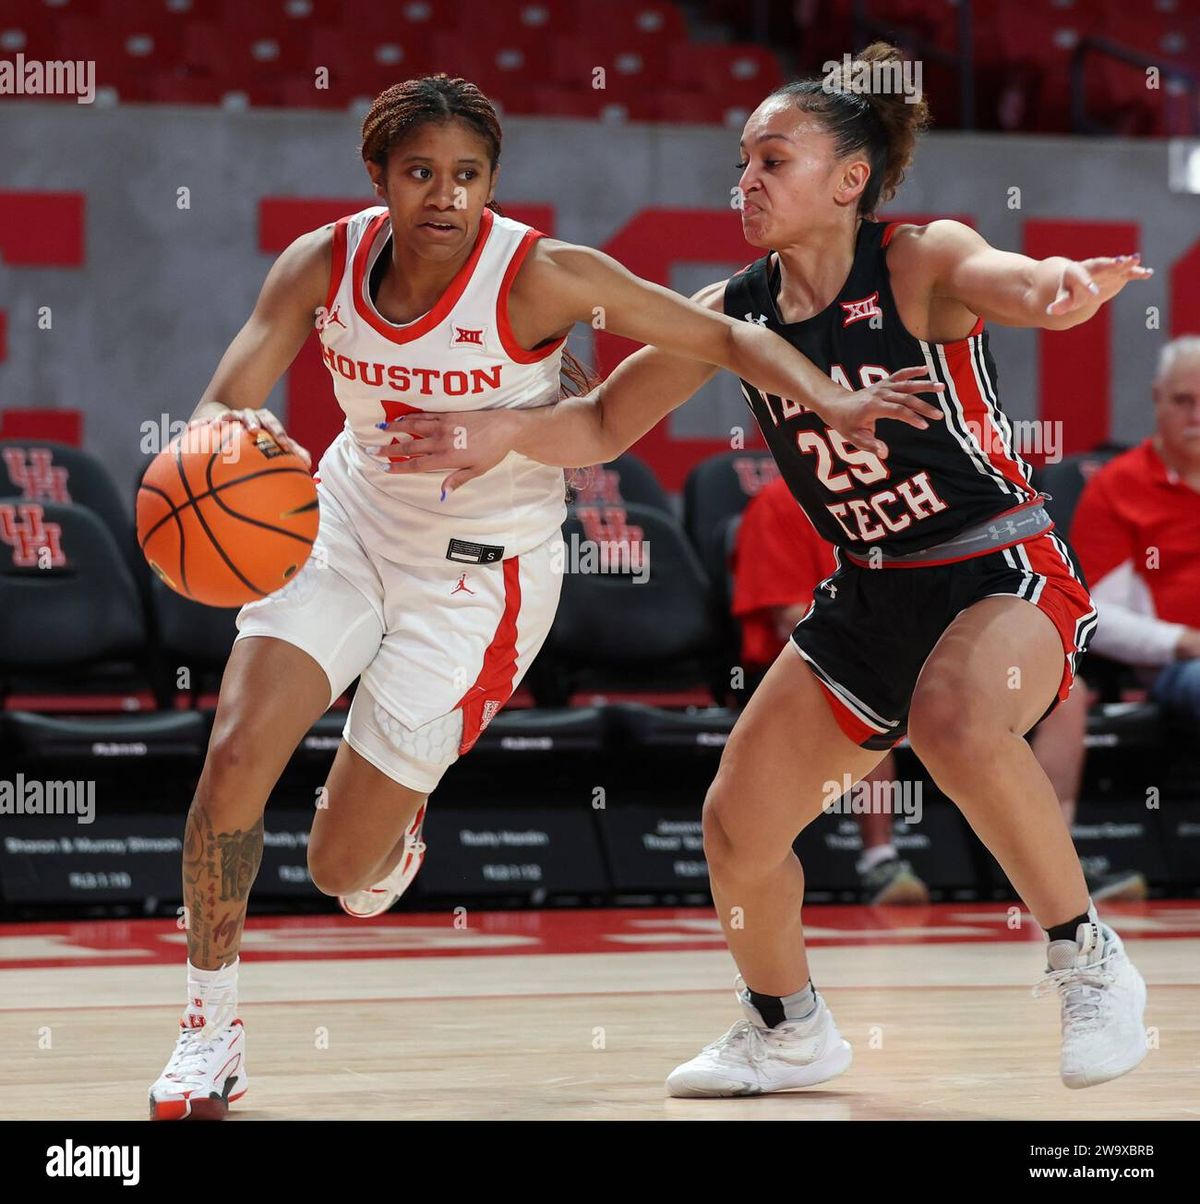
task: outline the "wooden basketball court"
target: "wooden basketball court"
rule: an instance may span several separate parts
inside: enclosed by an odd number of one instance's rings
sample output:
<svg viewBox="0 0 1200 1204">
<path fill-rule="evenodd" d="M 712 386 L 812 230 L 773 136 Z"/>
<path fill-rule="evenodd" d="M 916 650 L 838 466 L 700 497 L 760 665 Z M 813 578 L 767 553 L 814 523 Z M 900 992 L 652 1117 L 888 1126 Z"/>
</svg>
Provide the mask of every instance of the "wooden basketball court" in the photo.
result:
<svg viewBox="0 0 1200 1204">
<path fill-rule="evenodd" d="M 240 990 L 248 1043 L 249 1093 L 231 1111 L 231 1119 L 1191 1119 L 1200 1118 L 1200 902 L 1102 906 L 1149 984 L 1150 1056 L 1131 1076 L 1087 1091 L 1069 1091 L 1058 1082 L 1058 1000 L 1030 997 L 1043 965 L 1043 935 L 1026 915 L 1014 930 L 1004 904 L 943 904 L 920 908 L 813 907 L 806 910 L 814 977 L 856 1053 L 851 1071 L 824 1087 L 755 1100 L 668 1100 L 662 1084 L 667 1073 L 736 1020 L 732 965 L 710 911 L 658 910 L 475 913 L 458 929 L 451 913 L 399 914 L 360 924 L 341 916 L 250 920 L 243 951 Z M 146 1115 L 146 1091 L 170 1053 L 185 986 L 183 935 L 170 920 L 0 925 L 0 1119 L 136 1119 Z"/>
</svg>

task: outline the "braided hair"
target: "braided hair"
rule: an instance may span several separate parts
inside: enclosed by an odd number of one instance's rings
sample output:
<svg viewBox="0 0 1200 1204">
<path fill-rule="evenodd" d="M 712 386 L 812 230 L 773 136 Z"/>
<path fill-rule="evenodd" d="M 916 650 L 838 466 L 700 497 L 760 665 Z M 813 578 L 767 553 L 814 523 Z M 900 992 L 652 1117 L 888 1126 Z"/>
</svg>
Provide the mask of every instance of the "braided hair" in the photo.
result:
<svg viewBox="0 0 1200 1204">
<path fill-rule="evenodd" d="M 494 106 L 475 84 L 461 78 L 451 78 L 445 72 L 404 81 L 391 86 L 376 97 L 364 120 L 362 128 L 362 157 L 365 163 L 374 163 L 382 170 L 386 170 L 390 150 L 417 129 L 427 124 L 458 120 L 479 136 L 487 147 L 490 168 L 493 173 L 499 165 L 502 136 L 500 121 Z M 595 386 L 598 378 L 572 355 L 563 351 L 561 374 L 564 380 L 560 396 L 582 395 Z M 502 216 L 500 206 L 492 200 L 486 207 Z"/>
</svg>

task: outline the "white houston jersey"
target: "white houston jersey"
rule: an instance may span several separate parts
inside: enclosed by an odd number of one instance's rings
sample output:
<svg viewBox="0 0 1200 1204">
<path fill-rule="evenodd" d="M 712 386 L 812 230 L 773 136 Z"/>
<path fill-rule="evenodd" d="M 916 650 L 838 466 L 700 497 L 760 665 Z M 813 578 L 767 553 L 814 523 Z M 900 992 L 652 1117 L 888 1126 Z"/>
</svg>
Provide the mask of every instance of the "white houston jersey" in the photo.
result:
<svg viewBox="0 0 1200 1204">
<path fill-rule="evenodd" d="M 383 319 L 369 297 L 369 279 L 380 254 L 390 253 L 391 224 L 386 207 L 371 207 L 335 224 L 330 290 L 318 323 L 323 359 L 332 376 L 335 395 L 346 416 L 345 426 L 320 462 L 317 477 L 346 507 L 364 544 L 376 555 L 398 563 L 433 564 L 448 559 L 483 564 L 529 551 L 550 537 L 565 519 L 563 472 L 511 452 L 498 466 L 439 500 L 445 470 L 407 475 L 389 474 L 373 451 L 395 442 L 377 423 L 414 411 L 449 411 L 546 405 L 558 399 L 562 340 L 530 352 L 520 347 L 513 336 L 506 307 L 513 279 L 540 232 L 485 209 L 473 251 L 433 309 L 414 321 L 400 326 Z"/>
</svg>

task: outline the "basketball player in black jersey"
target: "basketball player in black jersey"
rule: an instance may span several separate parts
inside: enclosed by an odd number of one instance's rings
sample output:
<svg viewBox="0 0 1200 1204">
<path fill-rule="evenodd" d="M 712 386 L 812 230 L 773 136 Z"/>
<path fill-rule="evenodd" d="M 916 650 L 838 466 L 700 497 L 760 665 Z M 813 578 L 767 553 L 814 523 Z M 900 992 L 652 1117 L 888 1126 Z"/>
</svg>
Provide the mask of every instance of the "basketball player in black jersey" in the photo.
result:
<svg viewBox="0 0 1200 1204">
<path fill-rule="evenodd" d="M 821 1083 L 847 1068 L 852 1055 L 809 976 L 801 917 L 805 879 L 792 840 L 819 813 L 830 784 L 863 778 L 905 733 L 938 786 L 957 803 L 1048 935 L 1048 977 L 1037 990 L 1058 989 L 1063 1021 L 1061 1076 L 1068 1087 L 1087 1087 L 1127 1073 L 1145 1057 L 1144 984 L 1112 929 L 1098 919 L 1054 791 L 1023 736 L 1067 694 L 1097 616 L 1070 550 L 1044 512 L 999 403 L 985 322 L 1060 330 L 1085 321 L 1129 282 L 1149 276 L 1136 257 L 1034 260 L 992 248 L 977 232 L 955 221 L 899 226 L 873 220 L 902 179 L 927 111 L 902 95 L 854 92 L 847 77 L 789 84 L 767 98 L 748 121 L 741 144 L 741 215 L 746 239 L 768 253 L 732 277 L 697 293 L 699 303 L 778 332 L 830 376 L 809 398 L 784 398 L 742 388 L 783 475 L 818 531 L 838 548 L 839 566 L 738 720 L 704 805 L 705 846 L 716 907 L 740 974 L 738 996 L 746 1017 L 668 1077 L 668 1091 L 679 1096 L 755 1094 Z M 405 417 L 394 429 L 425 437 L 399 471 L 453 470 L 447 484 L 458 488 L 513 449 L 544 462 L 573 467 L 610 460 L 709 380 L 717 369 L 649 348 L 633 353 L 593 394 L 541 410 Z M 925 373 L 942 384 L 926 425 L 882 420 L 841 436 L 815 414 L 827 386 L 856 390 L 881 380 L 910 381 Z M 870 64 L 898 61 L 895 49 L 878 43 L 858 57 Z"/>
</svg>

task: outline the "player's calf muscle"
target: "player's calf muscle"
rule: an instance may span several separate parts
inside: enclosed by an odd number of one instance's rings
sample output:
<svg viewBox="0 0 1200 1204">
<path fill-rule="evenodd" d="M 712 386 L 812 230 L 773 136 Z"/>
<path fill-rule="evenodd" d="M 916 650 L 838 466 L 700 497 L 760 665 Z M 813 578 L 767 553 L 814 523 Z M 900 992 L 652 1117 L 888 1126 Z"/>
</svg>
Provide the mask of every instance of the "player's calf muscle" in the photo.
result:
<svg viewBox="0 0 1200 1204">
<path fill-rule="evenodd" d="M 189 811 L 185 835 L 183 861 L 183 884 L 190 961 L 197 967 L 211 970 L 227 964 L 237 955 L 249 892 L 260 866 L 263 846 L 263 822 L 261 816 L 249 829 L 217 830 L 203 804 L 196 800 Z"/>
</svg>

